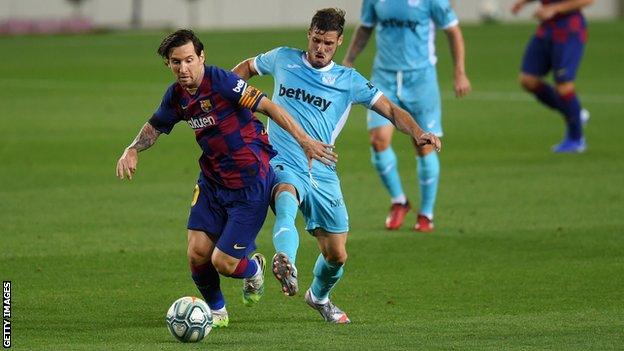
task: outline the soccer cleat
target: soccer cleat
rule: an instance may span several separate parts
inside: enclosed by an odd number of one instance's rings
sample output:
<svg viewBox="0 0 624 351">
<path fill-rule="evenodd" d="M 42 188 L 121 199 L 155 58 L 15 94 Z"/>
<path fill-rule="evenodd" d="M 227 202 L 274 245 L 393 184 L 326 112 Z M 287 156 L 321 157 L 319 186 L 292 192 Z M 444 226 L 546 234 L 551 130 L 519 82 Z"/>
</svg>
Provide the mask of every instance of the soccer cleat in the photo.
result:
<svg viewBox="0 0 624 351">
<path fill-rule="evenodd" d="M 305 296 L 305 300 L 308 305 L 314 309 L 318 311 L 325 321 L 336 324 L 346 324 L 351 323 L 346 313 L 341 310 L 336 306 L 329 300 L 324 304 L 319 304 L 315 303 L 312 299 L 311 293 L 311 289 L 307 289 Z"/>
<path fill-rule="evenodd" d="M 553 146 L 552 151 L 556 153 L 581 153 L 586 150 L 586 146 L 585 139 L 583 138 L 576 140 L 565 138 L 560 144 Z"/>
<path fill-rule="evenodd" d="M 220 328 L 227 327 L 229 323 L 229 319 L 227 310 L 224 308 L 220 309 L 222 310 L 213 310 L 211 311 L 213 319 L 212 326 L 212 328 Z"/>
<path fill-rule="evenodd" d="M 406 216 L 409 212 L 411 207 L 408 201 L 404 204 L 395 203 L 391 205 L 390 211 L 386 219 L 385 223 L 386 229 L 391 230 L 396 230 L 400 228 Z"/>
<path fill-rule="evenodd" d="M 414 230 L 421 232 L 432 232 L 434 229 L 434 225 L 432 219 L 431 219 L 426 216 L 422 214 L 418 214 L 417 221 L 417 222 L 414 227 Z"/>
<path fill-rule="evenodd" d="M 590 116 L 590 112 L 586 109 L 582 109 L 580 114 L 580 118 L 583 126 L 584 126 L 589 122 Z"/>
<path fill-rule="evenodd" d="M 259 253 L 255 253 L 251 259 L 255 259 L 261 271 L 255 275 L 249 278 L 244 278 L 243 291 L 243 301 L 245 305 L 250 307 L 258 303 L 264 292 L 264 277 L 266 264 L 266 260 L 264 256 Z"/>
<path fill-rule="evenodd" d="M 273 257 L 272 264 L 272 270 L 274 275 L 281 284 L 282 292 L 287 296 L 294 296 L 298 291 L 297 271 L 296 267 L 292 264 L 286 254 L 281 252 L 277 252 Z"/>
</svg>

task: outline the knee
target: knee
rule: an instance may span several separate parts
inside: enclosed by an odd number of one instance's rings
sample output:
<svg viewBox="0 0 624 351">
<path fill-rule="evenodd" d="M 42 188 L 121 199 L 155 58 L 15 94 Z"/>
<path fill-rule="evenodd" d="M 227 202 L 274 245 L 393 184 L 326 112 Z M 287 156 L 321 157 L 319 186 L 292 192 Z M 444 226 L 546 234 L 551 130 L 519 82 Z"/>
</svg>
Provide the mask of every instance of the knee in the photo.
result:
<svg viewBox="0 0 624 351">
<path fill-rule="evenodd" d="M 344 251 L 328 254 L 325 258 L 328 262 L 334 265 L 342 266 L 345 264 L 348 257 L 346 250 L 342 250 Z"/>
<path fill-rule="evenodd" d="M 236 268 L 236 264 L 228 261 L 217 256 L 213 256 L 211 260 L 213 265 L 219 274 L 226 276 L 231 276 L 234 272 Z"/>
<path fill-rule="evenodd" d="M 207 263 L 210 259 L 210 258 L 207 253 L 203 252 L 195 247 L 191 246 L 189 246 L 187 250 L 187 255 L 189 262 L 190 266 L 198 266 Z"/>
<path fill-rule="evenodd" d="M 371 132 L 369 137 L 371 146 L 375 152 L 380 152 L 386 150 L 390 145 L 390 143 L 391 139 L 389 138 L 384 137 L 378 133 L 372 132 Z"/>
<path fill-rule="evenodd" d="M 534 77 L 521 74 L 519 77 L 519 83 L 521 87 L 525 90 L 529 92 L 534 92 L 538 89 L 540 84 L 540 80 Z"/>
<path fill-rule="evenodd" d="M 575 91 L 575 88 L 574 83 L 570 82 L 566 82 L 564 83 L 560 83 L 556 84 L 555 89 L 560 96 L 563 96 L 571 93 Z"/>
</svg>

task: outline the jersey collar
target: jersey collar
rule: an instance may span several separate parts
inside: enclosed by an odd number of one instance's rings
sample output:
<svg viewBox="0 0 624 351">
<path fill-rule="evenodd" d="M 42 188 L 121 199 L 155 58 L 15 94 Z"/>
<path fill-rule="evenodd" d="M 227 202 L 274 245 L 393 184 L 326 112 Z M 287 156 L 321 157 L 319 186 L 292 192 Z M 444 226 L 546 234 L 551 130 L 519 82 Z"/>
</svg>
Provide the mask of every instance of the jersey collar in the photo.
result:
<svg viewBox="0 0 624 351">
<path fill-rule="evenodd" d="M 318 69 L 312 66 L 307 59 L 306 54 L 306 52 L 304 51 L 301 57 L 301 58 L 303 62 L 307 67 L 319 72 L 325 72 L 330 70 L 334 67 L 335 63 L 333 60 L 327 65 L 321 68 L 318 68 Z"/>
</svg>

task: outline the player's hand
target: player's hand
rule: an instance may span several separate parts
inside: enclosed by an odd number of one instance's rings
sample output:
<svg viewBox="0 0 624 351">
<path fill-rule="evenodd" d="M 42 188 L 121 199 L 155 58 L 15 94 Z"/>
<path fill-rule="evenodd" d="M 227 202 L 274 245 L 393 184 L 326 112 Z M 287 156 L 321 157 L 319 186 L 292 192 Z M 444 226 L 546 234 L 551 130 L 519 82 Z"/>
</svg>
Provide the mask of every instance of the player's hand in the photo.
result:
<svg viewBox="0 0 624 351">
<path fill-rule="evenodd" d="M 471 89 L 471 84 L 468 78 L 465 74 L 460 74 L 455 77 L 454 86 L 455 97 L 461 97 L 465 96 L 470 93 Z"/>
<path fill-rule="evenodd" d="M 541 21 L 545 21 L 550 19 L 554 17 L 557 13 L 556 9 L 554 6 L 550 5 L 545 5 L 538 8 L 533 15 L 536 18 Z"/>
<path fill-rule="evenodd" d="M 117 162 L 116 175 L 121 179 L 127 176 L 128 180 L 132 180 L 132 178 L 135 172 L 138 161 L 138 151 L 133 148 L 129 148 L 124 150 L 124 152 Z"/>
<path fill-rule="evenodd" d="M 424 133 L 415 139 L 416 143 L 417 146 L 432 145 L 435 149 L 438 153 L 441 149 L 441 142 L 439 138 L 435 135 L 432 133 Z"/>
<path fill-rule="evenodd" d="M 312 161 L 315 159 L 321 162 L 326 165 L 330 166 L 336 163 L 338 159 L 338 155 L 333 151 L 335 146 L 321 142 L 308 137 L 308 138 L 302 141 L 301 145 L 306 156 L 308 160 L 308 165 L 311 170 L 312 165 Z"/>
<path fill-rule="evenodd" d="M 527 1 L 525 0 L 516 0 L 512 6 L 511 10 L 512 14 L 517 15 L 522 8 L 526 5 Z"/>
</svg>

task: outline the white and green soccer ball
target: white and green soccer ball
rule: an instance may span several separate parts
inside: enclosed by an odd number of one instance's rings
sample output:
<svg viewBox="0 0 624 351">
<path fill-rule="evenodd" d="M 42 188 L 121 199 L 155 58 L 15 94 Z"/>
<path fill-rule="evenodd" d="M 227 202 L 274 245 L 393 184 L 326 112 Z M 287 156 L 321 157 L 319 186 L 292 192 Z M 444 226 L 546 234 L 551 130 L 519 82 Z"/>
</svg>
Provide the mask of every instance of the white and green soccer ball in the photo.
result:
<svg viewBox="0 0 624 351">
<path fill-rule="evenodd" d="M 194 297 L 187 296 L 179 299 L 174 302 L 169 309 L 166 316 L 166 322 L 169 332 L 177 339 L 182 342 L 199 342 L 211 331 L 213 319 L 209 306 L 201 299 Z"/>
<path fill-rule="evenodd" d="M 480 0 L 478 7 L 478 14 L 481 21 L 487 23 L 493 23 L 501 21 L 501 12 L 498 0 Z"/>
</svg>

